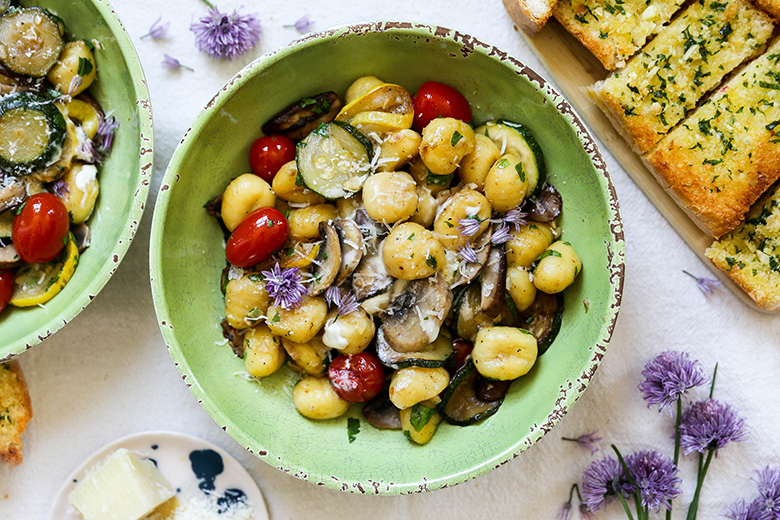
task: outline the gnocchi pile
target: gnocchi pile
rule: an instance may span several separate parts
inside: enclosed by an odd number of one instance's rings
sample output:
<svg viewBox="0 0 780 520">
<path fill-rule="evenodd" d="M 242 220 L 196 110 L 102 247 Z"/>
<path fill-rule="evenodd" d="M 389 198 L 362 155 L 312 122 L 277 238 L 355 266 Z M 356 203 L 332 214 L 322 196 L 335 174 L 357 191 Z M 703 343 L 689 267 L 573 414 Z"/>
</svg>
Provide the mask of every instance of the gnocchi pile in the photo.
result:
<svg viewBox="0 0 780 520">
<path fill-rule="evenodd" d="M 429 442 L 441 421 L 464 426 L 483 420 L 498 411 L 512 381 L 527 374 L 558 334 L 563 310 L 561 292 L 579 276 L 583 265 L 573 246 L 562 239 L 558 223 L 563 204 L 559 192 L 547 182 L 543 153 L 530 131 L 519 123 L 495 119 L 475 128 L 468 100 L 455 89 L 433 80 L 422 85 L 414 95 L 403 87 L 369 76 L 354 80 L 343 100 L 333 91 L 306 97 L 284 109 L 262 127 L 265 135 L 253 142 L 249 154 L 250 171 L 235 178 L 207 207 L 225 230 L 227 262 L 222 281 L 225 298 L 223 333 L 251 376 L 261 378 L 273 374 L 285 364 L 302 374 L 291 395 L 298 413 L 313 420 L 329 420 L 346 414 L 352 403 L 363 403 L 362 416 L 376 428 L 401 430 L 416 445 Z"/>
<path fill-rule="evenodd" d="M 59 293 L 74 273 L 80 254 L 89 245 L 90 235 L 86 222 L 92 213 L 99 193 L 98 166 L 111 150 L 116 122 L 104 114 L 99 104 L 85 92 L 96 79 L 95 43 L 85 40 L 64 41 L 65 26 L 61 18 L 42 7 L 15 7 L 7 0 L 0 2 L 0 311 L 9 303 L 17 307 L 41 306 Z"/>
</svg>

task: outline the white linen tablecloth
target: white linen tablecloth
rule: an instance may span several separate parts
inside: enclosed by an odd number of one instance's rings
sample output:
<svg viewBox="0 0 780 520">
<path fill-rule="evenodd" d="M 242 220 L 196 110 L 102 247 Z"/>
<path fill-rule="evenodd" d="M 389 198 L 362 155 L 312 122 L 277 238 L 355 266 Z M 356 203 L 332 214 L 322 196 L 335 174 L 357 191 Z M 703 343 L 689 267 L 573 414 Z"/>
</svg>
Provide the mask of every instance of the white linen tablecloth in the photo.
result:
<svg viewBox="0 0 780 520">
<path fill-rule="evenodd" d="M 603 147 L 617 190 L 625 226 L 627 264 L 623 304 L 610 348 L 589 389 L 558 426 L 527 453 L 479 478 L 454 487 L 420 495 L 389 497 L 351 495 L 316 487 L 278 471 L 243 450 L 214 423 L 186 388 L 169 356 L 157 325 L 149 286 L 148 251 L 153 205 L 161 178 L 176 145 L 199 111 L 230 77 L 255 58 L 300 36 L 295 29 L 283 27 L 308 14 L 316 30 L 339 24 L 386 19 L 431 23 L 462 31 L 499 47 L 547 75 L 505 12 L 500 0 L 469 2 L 463 0 L 321 1 L 222 0 L 216 3 L 223 11 L 237 7 L 259 14 L 264 29 L 260 44 L 239 60 L 218 62 L 196 50 L 189 23 L 206 12 L 199 0 L 113 0 L 115 8 L 134 41 L 149 82 L 155 122 L 155 173 L 146 212 L 134 243 L 115 275 L 90 306 L 60 332 L 20 357 L 33 401 L 34 417 L 24 438 L 24 463 L 17 467 L 0 467 L 0 519 L 45 518 L 51 501 L 68 474 L 95 450 L 122 436 L 149 430 L 181 431 L 210 440 L 237 457 L 260 484 L 273 519 L 370 518 L 374 519 L 435 517 L 475 518 L 552 519 L 591 459 L 590 453 L 560 439 L 596 430 L 604 439 L 597 457 L 609 452 L 609 442 L 615 442 L 626 452 L 638 448 L 656 448 L 670 454 L 672 425 L 668 415 L 647 409 L 636 387 L 645 361 L 669 348 L 688 350 L 709 371 L 719 361 L 716 397 L 731 402 L 746 418 L 751 440 L 727 447 L 713 463 L 703 493 L 699 519 L 720 518 L 733 500 L 754 494 L 753 471 L 767 464 L 780 464 L 780 398 L 780 317 L 753 312 L 724 288 L 706 299 L 682 270 L 705 276 L 709 272 Z M 682 508 L 693 496 L 694 462 L 682 462 L 684 485 L 675 518 L 684 518 Z M 168 39 L 140 39 L 159 16 L 171 23 Z M 165 52 L 194 69 L 170 71 L 160 66 Z M 598 518 L 623 518 L 621 506 L 614 504 Z"/>
</svg>

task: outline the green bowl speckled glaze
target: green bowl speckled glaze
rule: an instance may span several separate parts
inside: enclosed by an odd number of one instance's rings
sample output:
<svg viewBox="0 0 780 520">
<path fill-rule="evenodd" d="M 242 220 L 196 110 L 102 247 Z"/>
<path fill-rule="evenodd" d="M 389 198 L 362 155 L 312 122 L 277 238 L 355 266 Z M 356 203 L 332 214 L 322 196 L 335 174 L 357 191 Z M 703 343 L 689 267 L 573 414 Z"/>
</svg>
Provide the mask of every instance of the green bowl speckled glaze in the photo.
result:
<svg viewBox="0 0 780 520">
<path fill-rule="evenodd" d="M 12 358 L 44 340 L 64 326 L 91 302 L 113 274 L 124 256 L 139 225 L 147 198 L 152 171 L 152 118 L 149 97 L 143 72 L 130 38 L 110 4 L 104 0 L 26 0 L 23 5 L 39 5 L 50 9 L 65 21 L 68 39 L 95 39 L 101 46 L 95 52 L 99 79 L 87 90 L 102 106 L 106 112 L 112 112 L 119 124 L 111 153 L 99 171 L 100 191 L 95 210 L 88 223 L 91 230 L 91 245 L 81 256 L 75 273 L 63 290 L 43 307 L 19 308 L 8 307 L 0 316 L 0 361 Z"/>
<path fill-rule="evenodd" d="M 270 465 L 319 486 L 365 494 L 398 494 L 420 492 L 458 484 L 501 465 L 533 445 L 561 419 L 587 386 L 606 351 L 619 309 L 624 271 L 624 244 L 617 200 L 606 166 L 593 140 L 569 104 L 539 75 L 502 51 L 459 32 L 428 25 L 381 22 L 333 29 L 305 38 L 258 59 L 235 76 L 202 111 L 176 151 L 163 180 L 154 215 L 150 257 L 153 295 L 159 323 L 170 353 L 185 383 L 208 413 L 236 441 Z M 524 123 L 533 131 L 545 154 L 550 180 L 563 193 L 563 236 L 575 246 L 585 266 L 581 276 L 565 294 L 566 308 L 560 335 L 530 373 L 513 384 L 500 411 L 480 424 L 463 428 L 442 423 L 429 445 L 413 446 L 400 432 L 380 431 L 363 422 L 354 443 L 348 441 L 347 417 L 361 418 L 360 406 L 354 404 L 346 417 L 322 422 L 309 421 L 297 413 L 289 396 L 297 376 L 286 367 L 258 384 L 236 375 L 245 369 L 223 340 L 219 325 L 225 313 L 218 280 L 225 263 L 223 235 L 217 222 L 207 214 L 202 205 L 221 192 L 231 179 L 249 170 L 246 154 L 261 125 L 279 110 L 301 97 L 331 89 L 343 95 L 354 78 L 371 74 L 415 91 L 425 80 L 437 80 L 454 86 L 470 100 L 476 122 L 499 117 Z"/>
</svg>

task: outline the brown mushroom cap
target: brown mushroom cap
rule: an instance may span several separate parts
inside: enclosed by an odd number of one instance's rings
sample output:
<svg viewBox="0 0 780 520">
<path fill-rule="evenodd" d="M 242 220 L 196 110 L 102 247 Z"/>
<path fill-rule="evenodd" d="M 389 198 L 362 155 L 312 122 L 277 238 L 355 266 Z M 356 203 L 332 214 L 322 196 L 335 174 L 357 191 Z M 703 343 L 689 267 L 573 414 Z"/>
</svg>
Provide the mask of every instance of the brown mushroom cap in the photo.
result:
<svg viewBox="0 0 780 520">
<path fill-rule="evenodd" d="M 316 266 L 312 273 L 314 278 L 309 288 L 310 295 L 319 295 L 332 285 L 338 275 L 341 264 L 341 247 L 338 234 L 332 225 L 327 222 L 320 222 L 319 226 L 319 230 L 322 240 L 316 262 Z"/>
</svg>

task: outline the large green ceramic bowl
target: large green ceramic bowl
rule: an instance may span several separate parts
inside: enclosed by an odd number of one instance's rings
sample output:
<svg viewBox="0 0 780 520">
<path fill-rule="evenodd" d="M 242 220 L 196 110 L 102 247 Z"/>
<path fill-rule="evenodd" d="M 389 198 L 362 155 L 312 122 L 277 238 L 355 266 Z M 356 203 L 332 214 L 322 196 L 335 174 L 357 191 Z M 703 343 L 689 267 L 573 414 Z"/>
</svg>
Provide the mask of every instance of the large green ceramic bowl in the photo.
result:
<svg viewBox="0 0 780 520">
<path fill-rule="evenodd" d="M 88 91 L 102 106 L 106 112 L 111 112 L 119 123 L 111 153 L 99 171 L 100 193 L 95 210 L 88 223 L 92 232 L 91 245 L 82 255 L 74 275 L 62 291 L 42 307 L 8 308 L 0 315 L 0 361 L 14 357 L 42 341 L 64 326 L 91 302 L 113 274 L 124 256 L 137 229 L 145 206 L 152 172 L 152 120 L 149 97 L 142 69 L 130 39 L 110 4 L 104 0 L 25 0 L 22 5 L 39 5 L 50 9 L 65 21 L 68 39 L 95 39 L 101 46 L 95 51 L 98 73 L 97 80 Z"/>
<path fill-rule="evenodd" d="M 313 484 L 357 493 L 392 494 L 419 492 L 456 484 L 484 473 L 517 456 L 549 432 L 585 390 L 606 350 L 619 309 L 624 269 L 624 240 L 614 189 L 596 144 L 568 103 L 539 75 L 502 51 L 463 34 L 438 27 L 404 23 L 377 23 L 338 28 L 310 36 L 260 58 L 236 75 L 202 111 L 175 152 L 161 186 L 153 220 L 151 258 L 152 290 L 161 330 L 184 381 L 207 412 L 236 441 L 270 465 Z M 243 361 L 235 357 L 221 336 L 219 324 L 225 314 L 219 279 L 225 263 L 223 235 L 217 222 L 202 209 L 205 202 L 221 193 L 230 180 L 248 170 L 247 153 L 261 125 L 279 110 L 302 97 L 333 89 L 342 96 L 353 79 L 370 74 L 415 91 L 425 80 L 437 80 L 454 86 L 470 100 L 476 122 L 501 117 L 528 125 L 545 152 L 550 179 L 564 196 L 563 233 L 581 255 L 585 271 L 565 294 L 565 311 L 560 335 L 530 373 L 513 384 L 500 411 L 480 424 L 464 428 L 442 424 L 429 444 L 415 447 L 399 432 L 376 430 L 362 419 L 360 432 L 351 444 L 348 439 L 348 417 L 361 418 L 360 406 L 354 405 L 346 417 L 322 422 L 309 421 L 296 412 L 289 393 L 297 376 L 286 367 L 258 384 L 242 378 Z"/>
</svg>

